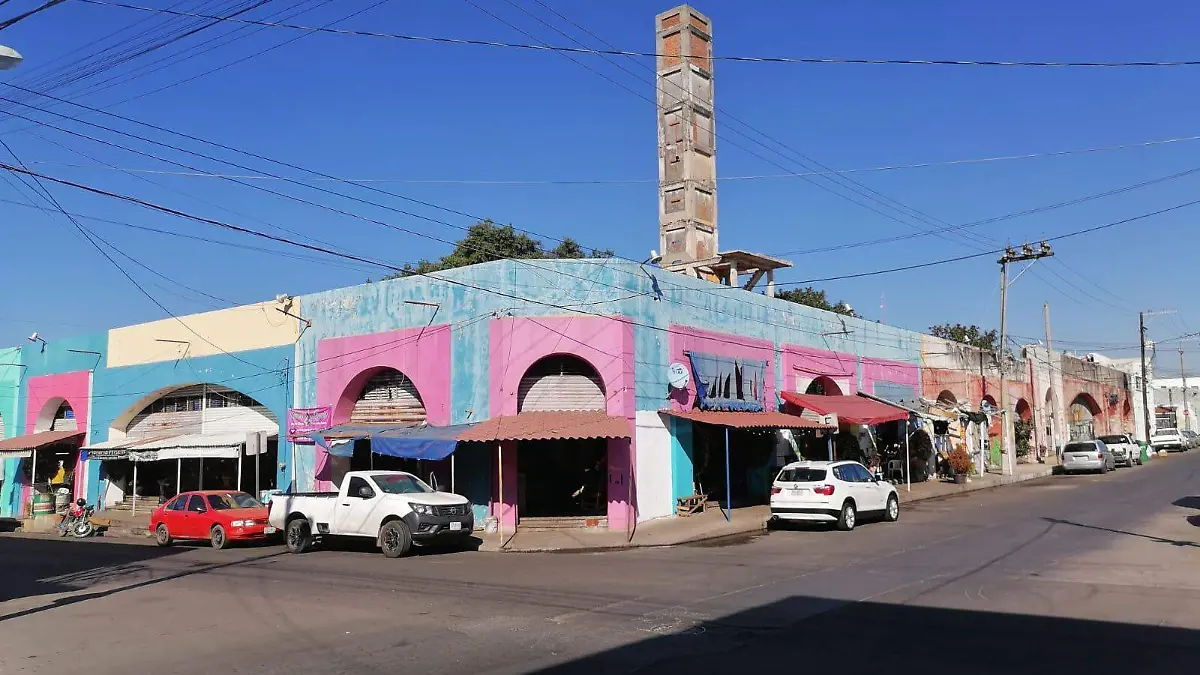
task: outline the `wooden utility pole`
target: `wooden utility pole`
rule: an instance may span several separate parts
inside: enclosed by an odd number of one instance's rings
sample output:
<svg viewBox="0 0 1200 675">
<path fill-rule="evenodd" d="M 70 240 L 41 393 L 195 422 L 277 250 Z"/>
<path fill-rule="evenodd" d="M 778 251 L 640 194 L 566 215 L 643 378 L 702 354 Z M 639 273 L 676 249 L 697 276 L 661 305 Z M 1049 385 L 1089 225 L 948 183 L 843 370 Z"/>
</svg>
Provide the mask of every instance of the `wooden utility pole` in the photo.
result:
<svg viewBox="0 0 1200 675">
<path fill-rule="evenodd" d="M 1180 428 L 1191 429 L 1190 416 L 1189 397 L 1184 360 L 1184 351 L 1182 347 L 1178 350 L 1180 359 L 1180 367 L 1183 393 L 1182 393 L 1184 416 L 1184 426 Z"/>
<path fill-rule="evenodd" d="M 1001 468 L 1003 474 L 1012 475 L 1015 471 L 1015 463 L 1010 442 L 1012 423 L 1008 400 L 1009 398 L 1006 383 L 1007 355 L 1007 291 L 1010 284 L 1008 280 L 1008 264 L 1013 262 L 1028 261 L 1036 262 L 1036 260 L 1054 255 L 1049 244 L 1043 240 L 1038 249 L 1027 243 L 1022 245 L 1020 252 L 1009 247 L 998 261 L 1001 267 L 1001 294 L 1000 341 L 997 357 L 1000 377 L 1002 436 L 1002 448 Z"/>
</svg>

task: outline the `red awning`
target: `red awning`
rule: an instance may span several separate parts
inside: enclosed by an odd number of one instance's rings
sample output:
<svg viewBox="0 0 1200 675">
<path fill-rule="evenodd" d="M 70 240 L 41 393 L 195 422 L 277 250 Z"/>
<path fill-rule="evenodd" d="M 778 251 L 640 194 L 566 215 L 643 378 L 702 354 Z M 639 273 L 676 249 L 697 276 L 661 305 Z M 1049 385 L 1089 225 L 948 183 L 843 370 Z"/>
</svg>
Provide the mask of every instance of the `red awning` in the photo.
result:
<svg viewBox="0 0 1200 675">
<path fill-rule="evenodd" d="M 70 431 L 47 431 L 15 437 L 0 441 L 0 451 L 21 450 L 31 450 L 55 444 L 73 441 L 84 436 L 85 432 L 72 430 Z"/>
<path fill-rule="evenodd" d="M 663 414 L 691 421 L 742 429 L 765 428 L 792 429 L 802 428 L 815 429 L 825 429 L 836 428 L 831 425 L 827 425 L 795 415 L 776 411 L 750 412 L 693 410 L 684 411 L 668 410 L 659 411 Z"/>
<path fill-rule="evenodd" d="M 514 416 L 503 416 L 487 419 L 458 435 L 457 440 L 463 442 L 528 441 L 537 440 L 616 438 L 631 438 L 629 421 L 625 418 L 609 416 L 603 411 L 536 411 L 520 413 Z"/>
<path fill-rule="evenodd" d="M 906 419 L 910 415 L 907 410 L 858 395 L 838 395 L 830 396 L 784 392 L 780 395 L 784 401 L 795 406 L 821 414 L 832 414 L 837 415 L 839 422 L 864 425 L 873 425 Z"/>
</svg>

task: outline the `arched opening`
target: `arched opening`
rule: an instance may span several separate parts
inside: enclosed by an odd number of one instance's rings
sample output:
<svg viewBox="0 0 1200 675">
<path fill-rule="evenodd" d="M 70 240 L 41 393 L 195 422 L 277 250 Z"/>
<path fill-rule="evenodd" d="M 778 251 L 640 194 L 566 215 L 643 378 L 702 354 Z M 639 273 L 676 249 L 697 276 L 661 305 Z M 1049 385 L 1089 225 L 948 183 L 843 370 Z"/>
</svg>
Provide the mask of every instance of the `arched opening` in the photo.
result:
<svg viewBox="0 0 1200 675">
<path fill-rule="evenodd" d="M 422 396 L 413 381 L 407 374 L 391 367 L 380 367 L 364 372 L 349 382 L 342 398 L 343 405 L 350 406 L 348 412 L 342 412 L 349 424 L 372 427 L 405 427 L 418 426 L 426 423 L 427 415 Z M 370 438 L 354 440 L 353 454 L 347 458 L 329 456 L 328 479 L 335 485 L 340 485 L 346 471 L 376 470 L 405 471 L 425 479 L 425 462 L 375 453 Z"/>
<path fill-rule="evenodd" d="M 138 512 L 184 491 L 206 489 L 238 490 L 253 493 L 276 488 L 279 424 L 275 414 L 253 397 L 224 386 L 202 383 L 164 388 L 141 399 L 115 418 L 109 433 L 110 441 L 88 451 L 92 457 L 101 460 L 100 498 L 109 508 L 134 509 L 135 498 Z M 246 442 L 252 437 L 264 439 L 262 445 Z"/>
<path fill-rule="evenodd" d="M 1086 393 L 1080 393 L 1073 400 L 1067 411 L 1067 426 L 1070 441 L 1094 439 L 1096 431 L 1094 426 L 1096 416 L 1101 413 L 1101 409 L 1093 397 Z"/>
<path fill-rule="evenodd" d="M 821 376 L 814 379 L 807 387 L 805 393 L 819 395 L 842 395 L 843 393 L 841 389 L 833 379 L 827 376 Z"/>
<path fill-rule="evenodd" d="M 558 439 L 520 442 L 517 454 L 517 477 L 518 513 L 521 518 L 574 517 L 598 518 L 607 514 L 608 444 L 607 439 Z M 606 410 L 606 394 L 600 374 L 585 360 L 571 355 L 552 355 L 535 362 L 521 378 L 518 393 L 518 412 Z"/>
<path fill-rule="evenodd" d="M 44 402 L 35 420 L 35 432 L 56 431 L 73 431 L 77 429 L 74 411 L 69 402 L 59 396 Z"/>
<path fill-rule="evenodd" d="M 1121 414 L 1123 429 L 1126 433 L 1135 433 L 1135 417 L 1131 401 L 1126 399 L 1122 407 L 1122 412 Z"/>
<path fill-rule="evenodd" d="M 22 477 L 21 482 L 28 485 L 54 510 L 62 508 L 76 498 L 76 492 L 83 492 L 82 471 L 78 481 L 76 469 L 79 465 L 79 439 L 69 439 L 47 446 L 43 446 L 21 461 L 20 470 Z M 43 403 L 34 420 L 34 433 L 54 431 L 64 432 L 83 431 L 77 423 L 73 408 L 67 400 L 61 397 L 54 397 Z"/>
<path fill-rule="evenodd" d="M 351 424 L 374 424 L 392 426 L 413 426 L 423 424 L 426 420 L 426 411 L 420 394 L 412 380 L 402 372 L 391 368 L 382 368 L 369 377 L 358 394 L 349 419 Z"/>
<path fill-rule="evenodd" d="M 602 380 L 594 368 L 583 359 L 570 355 L 554 355 L 542 359 L 533 364 L 521 379 L 518 392 L 518 412 L 561 410 L 606 410 L 606 398 Z"/>
<path fill-rule="evenodd" d="M 951 409 L 957 407 L 958 402 L 957 398 L 953 392 L 949 390 L 943 390 L 938 394 L 937 402 L 940 407 Z"/>
<path fill-rule="evenodd" d="M 1032 407 L 1026 399 L 1020 398 L 1014 407 L 1015 419 L 1013 420 L 1014 440 L 1016 455 L 1020 461 L 1027 461 L 1033 450 L 1033 438 L 1034 424 Z"/>
<path fill-rule="evenodd" d="M 1023 398 L 1018 400 L 1014 408 L 1017 419 L 1028 421 L 1032 419 L 1033 415 L 1032 407 L 1026 399 Z"/>
</svg>

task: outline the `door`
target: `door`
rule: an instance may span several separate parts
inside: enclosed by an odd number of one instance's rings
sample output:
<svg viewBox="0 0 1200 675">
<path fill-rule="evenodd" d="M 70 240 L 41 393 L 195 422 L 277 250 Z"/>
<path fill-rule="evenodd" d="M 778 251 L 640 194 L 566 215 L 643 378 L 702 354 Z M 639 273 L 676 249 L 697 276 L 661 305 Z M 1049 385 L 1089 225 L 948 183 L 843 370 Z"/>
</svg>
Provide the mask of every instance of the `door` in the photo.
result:
<svg viewBox="0 0 1200 675">
<path fill-rule="evenodd" d="M 344 494 L 338 497 L 330 533 L 352 535 L 376 535 L 374 531 L 365 531 L 373 513 L 382 498 L 378 490 L 362 477 L 354 476 L 350 480 Z M 362 496 L 364 489 L 369 492 L 369 496 Z"/>
<path fill-rule="evenodd" d="M 189 497 L 187 496 L 178 496 L 169 502 L 163 511 L 161 522 L 166 525 L 171 536 L 176 537 L 182 536 L 182 529 L 184 525 L 186 509 Z"/>
<path fill-rule="evenodd" d="M 202 538 L 208 536 L 209 509 L 202 495 L 192 495 L 189 499 L 187 509 L 182 515 L 182 526 L 180 530 L 180 536 L 184 538 Z"/>
<path fill-rule="evenodd" d="M 877 511 L 884 508 L 884 503 L 881 494 L 881 484 L 876 482 L 868 470 L 860 464 L 855 463 L 848 466 L 850 479 L 855 481 L 853 489 L 855 492 L 856 502 L 860 511 Z"/>
</svg>

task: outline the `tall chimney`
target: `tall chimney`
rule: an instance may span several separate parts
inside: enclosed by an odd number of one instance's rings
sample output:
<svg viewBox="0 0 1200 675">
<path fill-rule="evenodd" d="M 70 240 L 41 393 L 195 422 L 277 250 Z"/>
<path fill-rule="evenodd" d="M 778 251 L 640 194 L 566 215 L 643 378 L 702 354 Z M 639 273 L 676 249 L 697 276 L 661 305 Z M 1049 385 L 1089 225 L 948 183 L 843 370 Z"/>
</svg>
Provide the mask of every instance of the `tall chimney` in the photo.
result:
<svg viewBox="0 0 1200 675">
<path fill-rule="evenodd" d="M 712 36 L 710 19 L 687 5 L 682 5 L 656 16 L 657 92 L 659 155 L 659 202 L 661 263 L 664 267 L 712 258 L 718 255 L 714 120 L 713 115 Z"/>
</svg>

